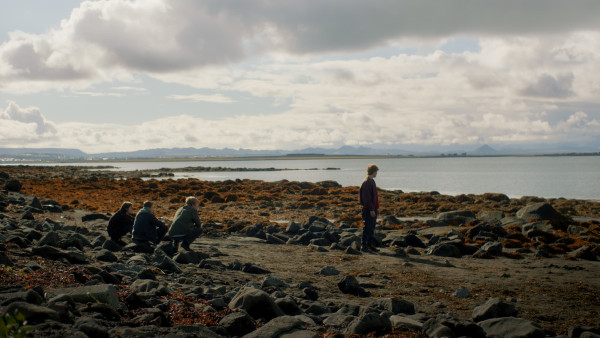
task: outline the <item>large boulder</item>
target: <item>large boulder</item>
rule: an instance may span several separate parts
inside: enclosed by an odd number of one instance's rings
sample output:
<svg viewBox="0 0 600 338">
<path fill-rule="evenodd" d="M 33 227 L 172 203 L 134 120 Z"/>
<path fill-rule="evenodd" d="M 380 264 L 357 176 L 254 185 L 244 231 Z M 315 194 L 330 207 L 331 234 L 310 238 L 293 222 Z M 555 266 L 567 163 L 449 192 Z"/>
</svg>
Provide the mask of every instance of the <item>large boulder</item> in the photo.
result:
<svg viewBox="0 0 600 338">
<path fill-rule="evenodd" d="M 342 293 L 355 295 L 361 297 L 367 297 L 371 294 L 365 290 L 360 285 L 357 279 L 351 275 L 347 275 L 338 282 L 338 287 Z"/>
<path fill-rule="evenodd" d="M 536 324 L 522 318 L 506 317 L 496 318 L 480 321 L 478 324 L 485 332 L 488 337 L 513 337 L 542 338 L 546 336 L 543 330 Z"/>
<path fill-rule="evenodd" d="M 12 314 L 19 313 L 23 315 L 29 324 L 35 324 L 40 323 L 46 320 L 52 320 L 59 321 L 59 314 L 55 311 L 46 307 L 36 305 L 24 302 L 13 302 L 5 308 L 2 315 L 7 314 Z"/>
<path fill-rule="evenodd" d="M 397 298 L 382 298 L 372 301 L 368 306 L 369 308 L 373 308 L 382 311 L 388 311 L 396 315 L 401 313 L 410 315 L 415 314 L 415 309 L 414 305 L 410 302 Z"/>
<path fill-rule="evenodd" d="M 243 311 L 238 312 L 233 312 L 229 314 L 223 318 L 219 321 L 219 325 L 223 327 L 227 332 L 231 336 L 243 336 L 255 330 L 256 326 L 253 318 Z"/>
<path fill-rule="evenodd" d="M 262 319 L 270 320 L 276 317 L 283 316 L 284 313 L 269 295 L 263 291 L 252 287 L 242 287 L 233 298 L 228 305 L 230 309 L 234 309 L 239 308 L 246 311 L 251 316 L 255 319 L 264 318 Z"/>
<path fill-rule="evenodd" d="M 428 255 L 432 255 L 444 257 L 456 257 L 460 258 L 462 255 L 459 249 L 455 245 L 446 242 L 442 242 L 434 245 L 428 248 L 427 253 Z"/>
<path fill-rule="evenodd" d="M 566 230 L 569 224 L 570 219 L 556 211 L 550 204 L 543 202 L 528 205 L 517 211 L 516 216 L 521 219 L 528 221 L 549 221 L 555 229 Z"/>
<path fill-rule="evenodd" d="M 312 337 L 319 338 L 318 334 L 314 333 L 312 335 L 308 332 L 302 328 L 306 325 L 300 319 L 290 316 L 283 316 L 281 317 L 275 318 L 260 328 L 244 336 L 246 338 L 280 337 L 288 336 L 287 337 Z"/>
<path fill-rule="evenodd" d="M 473 312 L 472 317 L 475 322 L 478 322 L 493 318 L 506 317 L 517 316 L 517 311 L 513 304 L 504 303 L 500 298 L 491 298 L 485 303 L 475 308 Z"/>
<path fill-rule="evenodd" d="M 18 180 L 14 179 L 8 179 L 10 180 L 6 181 L 3 187 L 4 190 L 15 192 L 19 192 L 21 190 L 22 186 L 22 185 Z"/>
<path fill-rule="evenodd" d="M 360 316 L 353 320 L 346 329 L 344 333 L 349 335 L 358 334 L 366 334 L 371 332 L 375 332 L 379 335 L 387 333 L 391 330 L 392 326 L 390 320 L 386 317 L 374 312 L 370 312 Z"/>
<path fill-rule="evenodd" d="M 476 215 L 472 211 L 464 210 L 459 210 L 455 211 L 451 211 L 439 213 L 436 218 L 437 221 L 444 222 L 453 225 L 465 224 L 477 219 Z"/>
</svg>

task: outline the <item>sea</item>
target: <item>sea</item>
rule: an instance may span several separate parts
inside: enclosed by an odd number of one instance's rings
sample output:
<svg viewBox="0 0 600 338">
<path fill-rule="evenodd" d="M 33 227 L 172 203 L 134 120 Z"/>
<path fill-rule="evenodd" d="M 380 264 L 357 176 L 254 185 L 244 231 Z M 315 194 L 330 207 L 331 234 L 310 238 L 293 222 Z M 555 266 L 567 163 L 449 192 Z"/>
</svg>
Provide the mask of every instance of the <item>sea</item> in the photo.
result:
<svg viewBox="0 0 600 338">
<path fill-rule="evenodd" d="M 527 196 L 592 200 L 600 201 L 600 156 L 503 156 L 501 157 L 434 157 L 430 158 L 414 157 L 390 158 L 306 158 L 222 160 L 181 161 L 99 162 L 56 163 L 43 165 L 59 165 L 114 166 L 114 170 L 134 170 L 193 167 L 264 168 L 287 169 L 279 171 L 243 171 L 175 172 L 173 179 L 184 178 L 195 178 L 203 180 L 216 181 L 243 179 L 274 181 L 286 180 L 315 182 L 333 180 L 344 186 L 359 186 L 365 176 L 367 165 L 374 163 L 380 168 L 376 180 L 378 187 L 388 190 L 400 190 L 406 192 L 417 192 L 434 191 L 449 195 L 495 193 L 502 193 L 512 198 Z M 32 163 L 26 163 L 30 165 L 40 165 Z"/>
</svg>

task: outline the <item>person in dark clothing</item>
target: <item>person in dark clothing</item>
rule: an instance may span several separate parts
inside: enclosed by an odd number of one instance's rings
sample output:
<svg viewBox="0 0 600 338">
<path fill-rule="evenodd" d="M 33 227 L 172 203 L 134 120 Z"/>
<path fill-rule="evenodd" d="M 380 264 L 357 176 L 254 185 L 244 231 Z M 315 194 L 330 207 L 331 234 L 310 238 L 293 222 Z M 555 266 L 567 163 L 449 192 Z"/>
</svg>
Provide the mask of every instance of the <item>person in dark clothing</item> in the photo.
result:
<svg viewBox="0 0 600 338">
<path fill-rule="evenodd" d="M 154 216 L 154 207 L 151 201 L 145 201 L 141 210 L 137 214 L 134 221 L 132 235 L 132 239 L 137 243 L 151 242 L 157 244 L 161 241 L 167 232 L 168 229 L 165 224 Z"/>
<path fill-rule="evenodd" d="M 191 251 L 190 244 L 202 234 L 201 223 L 198 215 L 198 211 L 200 207 L 200 201 L 194 197 L 191 196 L 186 198 L 186 205 L 178 209 L 175 214 L 174 218 L 168 233 L 169 237 L 174 240 L 175 249 L 178 249 L 180 241 L 182 243 L 182 248 L 188 251 Z"/>
<path fill-rule="evenodd" d="M 125 235 L 132 232 L 133 226 L 134 224 L 133 207 L 132 203 L 128 202 L 124 202 L 119 210 L 110 218 L 108 223 L 107 230 L 109 237 L 114 241 L 121 245 L 127 244 L 120 239 Z"/>
<path fill-rule="evenodd" d="M 374 244 L 373 237 L 378 213 L 379 205 L 377 190 L 374 179 L 377 175 L 378 169 L 376 165 L 372 164 L 367 167 L 367 176 L 361 185 L 359 193 L 360 203 L 362 206 L 363 232 L 362 237 L 362 245 L 361 250 L 366 252 L 369 251 L 378 251 Z"/>
</svg>

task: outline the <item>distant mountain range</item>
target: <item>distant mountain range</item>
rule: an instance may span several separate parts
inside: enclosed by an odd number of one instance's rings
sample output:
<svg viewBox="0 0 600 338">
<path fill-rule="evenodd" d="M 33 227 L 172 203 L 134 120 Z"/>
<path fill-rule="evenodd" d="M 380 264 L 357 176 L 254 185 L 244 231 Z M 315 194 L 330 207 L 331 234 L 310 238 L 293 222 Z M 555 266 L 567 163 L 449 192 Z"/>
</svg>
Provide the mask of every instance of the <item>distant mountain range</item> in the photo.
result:
<svg viewBox="0 0 600 338">
<path fill-rule="evenodd" d="M 372 147 L 363 147 L 344 146 L 337 148 L 306 148 L 299 150 L 259 150 L 222 148 L 224 149 L 204 148 L 161 148 L 124 152 L 112 152 L 89 154 L 77 149 L 59 148 L 0 148 L 0 161 L 5 162 L 30 161 L 66 161 L 89 160 L 113 160 L 167 158 L 204 158 L 227 157 L 238 157 L 319 156 L 455 156 L 487 156 L 520 155 L 567 154 L 583 154 L 600 155 L 597 149 L 582 149 L 576 150 L 565 148 L 539 148 L 535 149 L 513 148 L 504 148 L 497 150 L 488 145 L 483 145 L 471 150 L 462 150 L 468 146 L 458 147 L 440 147 L 443 151 L 415 147 L 411 150 L 394 148 L 390 146 Z"/>
</svg>

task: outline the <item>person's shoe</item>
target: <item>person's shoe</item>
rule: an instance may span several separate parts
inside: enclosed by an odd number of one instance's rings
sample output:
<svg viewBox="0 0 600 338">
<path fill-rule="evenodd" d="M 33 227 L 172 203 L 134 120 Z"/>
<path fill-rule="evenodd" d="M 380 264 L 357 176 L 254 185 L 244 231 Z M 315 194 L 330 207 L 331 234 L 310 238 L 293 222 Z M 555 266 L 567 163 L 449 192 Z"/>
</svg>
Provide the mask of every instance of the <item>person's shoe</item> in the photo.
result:
<svg viewBox="0 0 600 338">
<path fill-rule="evenodd" d="M 370 250 L 368 247 L 364 246 L 362 246 L 360 251 L 363 252 L 369 252 Z"/>
<path fill-rule="evenodd" d="M 173 243 L 172 243 L 174 250 L 174 252 L 177 252 L 179 249 L 180 241 L 178 240 L 173 240 Z"/>
<path fill-rule="evenodd" d="M 190 244 L 186 242 L 183 242 L 181 246 L 184 250 L 189 251 L 194 251 L 190 248 Z"/>
<path fill-rule="evenodd" d="M 368 249 L 371 251 L 375 252 L 379 252 L 379 248 L 378 250 L 377 247 L 374 245 L 372 244 L 368 246 Z"/>
</svg>

